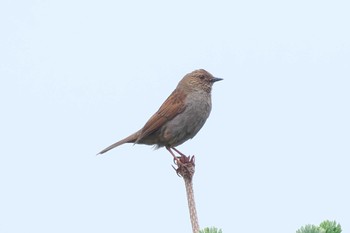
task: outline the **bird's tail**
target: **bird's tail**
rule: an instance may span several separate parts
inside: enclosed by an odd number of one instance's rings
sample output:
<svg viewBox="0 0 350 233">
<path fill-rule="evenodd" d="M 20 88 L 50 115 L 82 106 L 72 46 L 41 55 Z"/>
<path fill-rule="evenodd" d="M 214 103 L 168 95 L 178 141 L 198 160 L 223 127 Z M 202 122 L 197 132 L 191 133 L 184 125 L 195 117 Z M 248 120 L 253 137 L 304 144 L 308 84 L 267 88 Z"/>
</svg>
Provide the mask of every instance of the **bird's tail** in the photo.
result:
<svg viewBox="0 0 350 233">
<path fill-rule="evenodd" d="M 115 143 L 104 149 L 100 152 L 99 151 L 98 155 L 101 154 L 105 153 L 112 149 L 125 143 L 132 143 L 136 142 L 137 138 L 138 138 L 139 132 L 137 132 L 133 134 Z"/>
</svg>

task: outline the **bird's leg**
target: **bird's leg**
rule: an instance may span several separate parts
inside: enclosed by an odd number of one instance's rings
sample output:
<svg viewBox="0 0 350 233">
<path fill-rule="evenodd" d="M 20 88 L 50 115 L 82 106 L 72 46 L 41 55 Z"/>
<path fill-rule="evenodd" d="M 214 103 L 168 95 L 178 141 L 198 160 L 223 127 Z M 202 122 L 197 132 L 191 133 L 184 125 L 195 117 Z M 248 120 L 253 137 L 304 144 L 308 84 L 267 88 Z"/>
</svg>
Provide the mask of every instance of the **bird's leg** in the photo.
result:
<svg viewBox="0 0 350 233">
<path fill-rule="evenodd" d="M 174 147 L 172 149 L 174 150 L 183 157 L 186 157 L 186 155 L 185 155 Z"/>
<path fill-rule="evenodd" d="M 187 156 L 175 148 L 173 146 L 171 149 L 175 150 L 180 156 L 178 157 L 177 158 L 176 162 L 181 164 L 193 163 L 194 165 L 194 156 L 190 157 L 192 156 Z"/>
<path fill-rule="evenodd" d="M 166 147 L 166 149 L 170 152 L 174 159 L 174 163 L 177 162 L 179 162 L 179 158 L 175 156 L 175 155 L 171 149 L 170 147 Z"/>
</svg>

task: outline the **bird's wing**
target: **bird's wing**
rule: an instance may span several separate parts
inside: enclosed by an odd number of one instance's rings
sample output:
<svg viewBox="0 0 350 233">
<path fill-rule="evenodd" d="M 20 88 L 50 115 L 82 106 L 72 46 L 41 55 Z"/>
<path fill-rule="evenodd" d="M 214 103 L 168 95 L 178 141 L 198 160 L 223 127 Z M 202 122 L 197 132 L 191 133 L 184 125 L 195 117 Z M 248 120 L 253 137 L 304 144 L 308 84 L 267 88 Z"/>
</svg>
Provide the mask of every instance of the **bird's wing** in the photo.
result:
<svg viewBox="0 0 350 233">
<path fill-rule="evenodd" d="M 186 97 L 184 93 L 175 89 L 172 93 L 165 101 L 161 106 L 157 112 L 152 116 L 144 126 L 141 131 L 141 133 L 138 138 L 137 141 L 138 141 L 154 132 L 164 125 L 166 122 L 172 119 L 180 113 L 184 111 L 185 109 L 185 104 L 184 102 Z"/>
</svg>

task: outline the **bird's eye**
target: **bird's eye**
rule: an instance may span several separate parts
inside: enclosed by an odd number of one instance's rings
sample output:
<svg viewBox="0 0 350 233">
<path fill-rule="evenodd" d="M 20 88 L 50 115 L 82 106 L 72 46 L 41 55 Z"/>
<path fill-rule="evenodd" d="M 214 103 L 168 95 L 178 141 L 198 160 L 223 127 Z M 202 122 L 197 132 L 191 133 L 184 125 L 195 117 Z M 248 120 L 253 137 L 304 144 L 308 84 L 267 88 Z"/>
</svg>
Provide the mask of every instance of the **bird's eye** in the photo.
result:
<svg viewBox="0 0 350 233">
<path fill-rule="evenodd" d="M 205 77 L 203 75 L 200 75 L 199 77 L 202 81 Z"/>
</svg>

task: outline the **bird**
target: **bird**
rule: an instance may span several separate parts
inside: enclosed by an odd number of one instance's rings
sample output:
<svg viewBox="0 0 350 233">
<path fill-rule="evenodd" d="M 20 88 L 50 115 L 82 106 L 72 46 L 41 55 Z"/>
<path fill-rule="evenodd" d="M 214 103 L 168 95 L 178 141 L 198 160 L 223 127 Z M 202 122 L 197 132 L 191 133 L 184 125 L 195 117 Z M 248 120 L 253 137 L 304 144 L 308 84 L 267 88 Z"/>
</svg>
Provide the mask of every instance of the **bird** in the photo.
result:
<svg viewBox="0 0 350 233">
<path fill-rule="evenodd" d="M 182 156 L 186 156 L 175 147 L 179 146 L 186 141 L 193 138 L 203 126 L 210 114 L 212 106 L 211 97 L 212 87 L 214 83 L 224 79 L 215 77 L 204 69 L 198 69 L 186 74 L 180 81 L 175 89 L 160 107 L 156 113 L 151 117 L 141 129 L 127 137 L 109 146 L 97 154 L 103 154 L 112 149 L 126 143 L 153 145 L 156 149 L 164 147 L 168 150 L 175 159 L 177 158 L 172 150 Z"/>
</svg>

